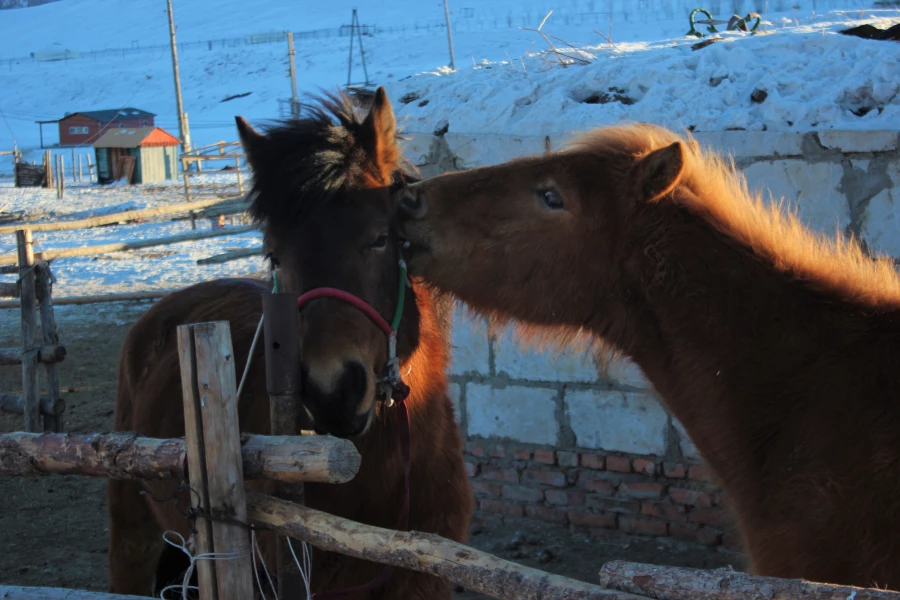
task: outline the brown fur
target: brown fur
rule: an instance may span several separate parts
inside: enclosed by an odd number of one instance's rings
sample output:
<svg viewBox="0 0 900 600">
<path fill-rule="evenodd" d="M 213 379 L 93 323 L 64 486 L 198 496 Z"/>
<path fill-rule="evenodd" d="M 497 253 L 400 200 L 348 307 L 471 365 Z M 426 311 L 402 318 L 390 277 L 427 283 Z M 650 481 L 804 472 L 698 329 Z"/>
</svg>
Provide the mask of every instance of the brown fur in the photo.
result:
<svg viewBox="0 0 900 600">
<path fill-rule="evenodd" d="M 391 208 L 388 186 L 395 176 L 402 179 L 391 108 L 381 89 L 367 119 L 360 122 L 345 98 L 336 98 L 304 121 L 287 123 L 262 135 L 240 120 L 238 126 L 254 172 L 253 213 L 263 225 L 267 244 L 280 262 L 281 291 L 299 292 L 322 286 L 338 287 L 359 295 L 389 319 L 398 298 L 397 239 L 392 233 L 385 248 L 370 246 L 390 226 Z M 386 356 L 386 337 L 357 311 L 331 299 L 311 302 L 302 312 L 300 337 L 305 409 L 317 419 L 304 425 L 351 437 L 363 458 L 357 477 L 344 485 L 305 484 L 305 503 L 311 507 L 378 527 L 395 528 L 402 500 L 403 476 L 394 409 L 376 403 L 374 379 L 382 374 Z M 449 307 L 428 290 L 407 288 L 407 301 L 398 336 L 398 350 L 411 392 L 408 401 L 411 435 L 410 528 L 465 542 L 473 500 L 462 457 L 461 439 L 447 394 Z M 176 333 L 177 325 L 216 320 L 230 322 L 238 376 L 242 373 L 261 312 L 261 293 L 271 288 L 272 281 L 225 279 L 195 285 L 161 299 L 129 331 L 121 354 L 114 429 L 159 438 L 183 437 L 184 428 Z M 157 501 L 141 493 L 138 483 L 110 480 L 108 493 L 110 515 L 109 588 L 114 593 L 147 595 L 179 580 L 185 567 L 176 551 L 166 550 L 161 535 L 168 529 L 189 537 L 189 523 L 182 512 L 190 503 L 185 493 L 176 494 L 176 502 L 164 500 L 177 492 L 175 482 L 146 485 Z M 379 574 L 382 565 L 315 550 L 313 557 L 313 592 L 343 589 L 366 583 Z M 269 433 L 269 405 L 266 390 L 263 344 L 258 344 L 239 405 L 240 431 L 263 434 Z M 434 576 L 397 568 L 386 585 L 353 598 L 451 599 L 453 586 Z M 365 381 L 351 378 L 343 389 L 348 360 L 365 366 Z M 261 534 L 261 545 L 272 570 L 272 536 Z M 272 484 L 250 481 L 246 487 L 271 492 Z"/>
<path fill-rule="evenodd" d="M 634 359 L 684 426 L 732 499 L 753 572 L 767 575 L 900 590 L 900 543 L 891 525 L 900 521 L 900 359 L 894 358 L 900 338 L 900 279 L 888 261 L 870 258 L 852 241 L 826 239 L 807 230 L 796 218 L 748 193 L 745 180 L 733 164 L 662 128 L 642 124 L 602 129 L 585 135 L 562 152 L 436 177 L 398 192 L 402 232 L 414 245 L 410 269 L 436 287 L 459 297 L 475 310 L 501 320 L 518 319 L 529 327 L 569 334 L 585 331 Z M 549 210 L 542 201 L 545 189 L 553 189 L 564 201 L 564 210 Z"/>
</svg>

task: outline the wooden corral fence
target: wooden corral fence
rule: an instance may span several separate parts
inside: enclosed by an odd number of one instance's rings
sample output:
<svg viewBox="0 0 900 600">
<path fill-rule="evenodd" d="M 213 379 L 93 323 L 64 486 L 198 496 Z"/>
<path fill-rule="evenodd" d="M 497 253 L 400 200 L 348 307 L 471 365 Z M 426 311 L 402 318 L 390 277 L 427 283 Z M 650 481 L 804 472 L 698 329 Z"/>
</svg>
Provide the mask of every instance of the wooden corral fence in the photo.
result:
<svg viewBox="0 0 900 600">
<path fill-rule="evenodd" d="M 61 198 L 64 191 L 66 173 L 65 160 L 62 154 L 54 154 L 48 149 L 43 153 L 41 164 L 30 163 L 23 159 L 21 150 L 15 149 L 11 151 L 0 151 L 0 156 L 13 155 L 13 174 L 15 187 L 54 187 L 57 191 L 57 196 Z M 72 182 L 77 183 L 94 181 L 96 166 L 93 162 L 91 153 L 79 153 L 72 147 L 71 154 L 71 164 L 69 168 Z"/>
<path fill-rule="evenodd" d="M 900 593 L 755 576 L 726 569 L 708 571 L 613 561 L 602 566 L 598 584 L 591 584 L 520 565 L 438 536 L 420 532 L 400 532 L 362 524 L 302 506 L 302 482 L 344 483 L 355 477 L 361 458 L 351 441 L 315 435 L 269 436 L 241 435 L 238 428 L 235 365 L 228 322 L 213 322 L 179 326 L 178 335 L 186 429 L 185 439 L 147 439 L 128 433 L 85 435 L 15 433 L 0 435 L 0 475 L 80 474 L 85 476 L 140 480 L 185 479 L 185 463 L 197 528 L 195 555 L 215 552 L 217 560 L 196 560 L 200 600 L 246 600 L 255 596 L 250 527 L 274 531 L 281 540 L 293 538 L 323 549 L 388 565 L 429 573 L 492 598 L 507 600 L 601 599 L 606 600 L 728 600 L 773 598 L 787 600 L 900 600 Z M 273 430 L 295 419 L 299 389 L 296 374 L 290 371 L 291 344 L 280 345 L 289 354 L 272 355 L 273 335 L 291 336 L 289 311 L 296 315 L 295 299 L 284 293 L 264 296 L 264 323 L 272 322 L 265 335 L 267 379 Z M 0 587 L 0 598 L 35 600 L 39 599 L 124 600 L 137 597 L 56 588 Z M 244 480 L 265 478 L 279 483 L 277 498 L 244 489 Z M 290 563 L 282 552 L 277 559 L 279 597 L 284 597 Z M 294 383 L 274 385 L 275 380 Z"/>
<path fill-rule="evenodd" d="M 184 183 L 185 200 L 190 203 L 195 197 L 211 193 L 221 198 L 231 198 L 237 204 L 243 203 L 244 187 L 244 173 L 242 172 L 244 156 L 240 142 L 229 142 L 222 141 L 200 147 L 181 155 L 180 159 Z M 220 190 L 215 188 L 210 192 L 197 192 L 192 189 L 191 178 L 205 173 L 210 174 L 208 163 L 225 163 L 224 167 L 219 167 L 217 172 L 232 172 L 236 174 L 237 180 L 237 193 Z M 240 211 L 235 213 L 221 213 L 200 215 L 209 219 L 214 216 L 222 218 L 227 214 L 233 215 L 244 213 Z M 192 227 L 194 222 L 192 218 Z"/>
<path fill-rule="evenodd" d="M 18 222 L 0 226 L 0 235 L 12 235 L 18 231 L 41 232 L 83 229 L 113 224 L 133 223 L 161 217 L 180 219 L 214 218 L 225 215 L 242 214 L 248 209 L 242 196 L 236 199 L 211 198 L 159 207 L 128 211 L 75 220 L 27 223 Z M 171 236 L 63 249 L 47 249 L 40 252 L 32 252 L 35 262 L 45 265 L 53 260 L 81 256 L 92 256 L 105 253 L 125 251 L 243 233 L 254 230 L 249 224 L 230 227 L 217 227 L 209 230 L 193 231 Z M 165 290 L 70 297 L 57 300 L 56 305 L 135 300 L 157 299 L 173 290 Z M 214 264 L 245 257 L 262 255 L 262 248 L 251 248 L 198 260 L 197 264 Z M 0 274 L 18 274 L 20 261 L 19 255 L 0 255 Z M 0 297 L 19 298 L 18 282 L 0 282 Z M 21 301 L 0 301 L 0 308 L 19 308 Z"/>
<path fill-rule="evenodd" d="M 0 348 L 0 366 L 21 365 L 23 386 L 22 396 L 0 394 L 0 411 L 24 415 L 24 429 L 29 432 L 50 431 L 58 432 L 63 431 L 63 415 L 66 403 L 60 397 L 59 377 L 56 366 L 66 356 L 66 348 L 60 344 L 55 322 L 51 293 L 53 277 L 49 264 L 45 261 L 35 259 L 31 231 L 20 230 L 16 232 L 17 249 L 16 267 L 7 271 L 17 277 L 16 282 L 0 282 L 0 296 L 18 298 L 17 303 L 20 307 L 21 337 L 21 348 Z M 46 394 L 41 397 L 39 383 L 39 364 L 44 366 Z M 40 314 L 40 336 L 38 330 L 36 314 Z"/>
</svg>

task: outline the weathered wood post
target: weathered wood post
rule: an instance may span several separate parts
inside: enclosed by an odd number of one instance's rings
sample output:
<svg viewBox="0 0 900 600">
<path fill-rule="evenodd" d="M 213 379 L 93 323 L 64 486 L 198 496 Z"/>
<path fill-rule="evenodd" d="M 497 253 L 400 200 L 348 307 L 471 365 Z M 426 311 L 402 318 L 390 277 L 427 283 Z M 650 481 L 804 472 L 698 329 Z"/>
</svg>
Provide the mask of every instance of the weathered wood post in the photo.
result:
<svg viewBox="0 0 900 600">
<path fill-rule="evenodd" d="M 53 171 L 53 167 L 51 157 L 51 151 L 46 149 L 43 157 L 44 175 L 43 187 L 48 188 L 48 189 L 54 186 Z"/>
<path fill-rule="evenodd" d="M 94 166 L 92 161 L 91 154 L 88 153 L 86 156 L 87 157 L 88 179 L 93 182 L 94 178 L 93 174 Z"/>
<path fill-rule="evenodd" d="M 16 232 L 20 294 L 21 316 L 22 350 L 21 362 L 22 366 L 24 417 L 24 429 L 29 432 L 41 432 L 40 409 L 38 387 L 38 359 L 39 347 L 36 342 L 36 294 L 33 245 L 31 230 L 23 229 Z"/>
<path fill-rule="evenodd" d="M 192 507 L 199 510 L 200 517 L 197 522 L 197 554 L 214 552 L 220 556 L 215 560 L 201 560 L 197 562 L 200 600 L 245 600 L 253 597 L 252 572 L 252 551 L 248 528 L 238 416 L 234 356 L 228 322 L 220 321 L 178 326 L 177 331 L 185 415 L 185 437 L 190 485 Z"/>
<path fill-rule="evenodd" d="M 300 417 L 299 338 L 299 315 L 296 293 L 267 293 L 262 294 L 264 321 L 264 335 L 267 391 L 269 396 L 270 408 L 271 435 L 301 435 Z M 302 578 L 288 546 L 288 537 L 278 536 L 276 546 L 277 595 L 281 598 L 292 597 L 304 588 Z M 302 484 L 287 485 L 278 483 L 274 492 L 277 497 L 299 504 L 304 502 L 304 493 Z"/>
<path fill-rule="evenodd" d="M 72 179 L 73 183 L 77 182 L 76 163 L 76 153 L 75 148 L 72 148 Z"/>
<path fill-rule="evenodd" d="M 235 165 L 236 169 L 238 186 L 240 195 L 241 194 L 242 196 L 244 192 L 240 161 L 240 157 L 235 157 Z"/>
<path fill-rule="evenodd" d="M 35 267 L 37 277 L 36 284 L 36 297 L 39 308 L 43 345 L 58 347 L 59 341 L 52 304 L 51 291 L 52 274 L 48 263 L 41 261 Z M 44 416 L 44 430 L 59 433 L 64 430 L 63 417 L 65 403 L 60 397 L 60 385 L 56 362 L 44 362 L 47 391 L 47 396 L 50 400 L 53 408 L 53 414 Z"/>
</svg>

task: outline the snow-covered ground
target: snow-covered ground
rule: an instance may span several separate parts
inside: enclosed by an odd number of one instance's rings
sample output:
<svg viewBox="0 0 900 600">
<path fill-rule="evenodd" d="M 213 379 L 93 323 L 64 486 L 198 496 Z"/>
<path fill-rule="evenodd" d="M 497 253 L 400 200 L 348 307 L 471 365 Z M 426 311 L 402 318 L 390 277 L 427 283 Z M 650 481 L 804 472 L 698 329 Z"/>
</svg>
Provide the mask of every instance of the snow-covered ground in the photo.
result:
<svg viewBox="0 0 900 600">
<path fill-rule="evenodd" d="M 450 0 L 456 70 L 450 72 L 442 0 L 376 0 L 366 3 L 344 0 L 299 6 L 293 1 L 175 0 L 179 43 L 190 43 L 180 51 L 182 87 L 195 145 L 236 138 L 233 117 L 240 114 L 254 121 L 278 117 L 278 100 L 290 96 L 285 43 L 247 44 L 228 41 L 266 32 L 322 30 L 315 39 L 298 34 L 295 40 L 300 93 L 346 85 L 350 39 L 337 34 L 358 5 L 360 23 L 376 28 L 363 39 L 370 84 L 386 86 L 404 130 L 429 133 L 443 120 L 454 133 L 565 134 L 621 120 L 643 120 L 701 131 L 725 130 L 900 129 L 900 43 L 863 40 L 838 34 L 839 30 L 866 22 L 884 28 L 900 21 L 900 5 L 872 0 L 710 0 L 706 6 L 717 20 L 758 9 L 765 18 L 761 35 L 722 33 L 724 40 L 694 52 L 690 46 L 700 40 L 685 35 L 695 0 Z M 67 112 L 131 106 L 157 113 L 157 124 L 177 134 L 165 4 L 152 0 L 63 0 L 37 7 L 0 11 L 0 152 L 17 144 L 28 160 L 40 160 L 37 120 L 59 118 Z M 258 257 L 212 266 L 197 266 L 194 260 L 228 250 L 259 245 L 259 234 L 244 234 L 121 254 L 56 260 L 57 296 L 166 288 L 214 277 L 260 271 L 263 262 Z M 63 202 L 50 190 L 14 188 L 1 176 L 11 168 L 7 157 L 0 157 L 0 211 L 23 211 L 35 218 L 73 217 L 182 201 L 179 184 L 108 188 L 69 184 Z M 188 221 L 160 222 L 36 234 L 40 247 L 55 248 L 154 237 L 187 231 Z M 558 48 L 578 58 L 563 66 L 534 28 L 552 11 L 543 28 Z M 45 63 L 30 57 L 65 50 L 77 53 L 81 58 Z M 357 45 L 352 82 L 364 80 Z M 0 253 L 12 251 L 13 236 L 0 236 Z M 53 124 L 44 128 L 46 142 L 57 142 Z M 768 94 L 761 104 L 749 100 L 755 89 Z"/>
</svg>

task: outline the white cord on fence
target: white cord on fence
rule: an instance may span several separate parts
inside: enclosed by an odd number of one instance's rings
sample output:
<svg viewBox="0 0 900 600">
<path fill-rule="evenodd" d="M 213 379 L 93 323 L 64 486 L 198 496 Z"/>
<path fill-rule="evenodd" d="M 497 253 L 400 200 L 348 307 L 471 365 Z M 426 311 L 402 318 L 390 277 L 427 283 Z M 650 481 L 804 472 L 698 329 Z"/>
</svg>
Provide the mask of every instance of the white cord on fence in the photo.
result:
<svg viewBox="0 0 900 600">
<path fill-rule="evenodd" d="M 301 542 L 302 546 L 303 563 L 302 567 L 293 547 L 291 537 L 286 537 L 289 548 L 297 566 L 304 583 L 306 594 L 306 600 L 311 600 L 312 596 L 310 581 L 311 577 L 311 555 L 307 542 Z"/>
<path fill-rule="evenodd" d="M 160 598 L 164 600 L 166 591 L 180 588 L 182 593 L 182 600 L 188 600 L 188 590 L 199 590 L 197 586 L 191 586 L 190 582 L 197 560 L 233 560 L 244 557 L 252 552 L 251 548 L 242 551 L 228 552 L 216 552 L 200 554 L 196 556 L 192 555 L 187 547 L 187 543 L 182 536 L 178 532 L 167 530 L 163 535 L 163 540 L 171 546 L 182 551 L 189 559 L 190 563 L 188 568 L 185 573 L 181 584 L 175 584 L 167 586 L 160 592 Z M 178 537 L 180 543 L 174 542 L 167 537 L 168 534 L 173 534 Z"/>
<path fill-rule="evenodd" d="M 237 398 L 239 400 L 249 371 L 253 356 L 263 325 L 264 315 L 261 315 L 247 358 L 245 366 L 237 391 Z"/>
<path fill-rule="evenodd" d="M 274 600 L 278 600 L 277 589 L 270 575 L 263 556 L 256 541 L 256 531 L 251 529 L 251 543 L 254 550 L 259 559 L 259 562 L 262 566 L 265 575 L 271 589 Z M 266 599 L 266 595 L 259 577 L 257 562 L 254 558 L 253 563 L 254 573 L 261 596 L 262 600 Z"/>
</svg>

